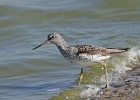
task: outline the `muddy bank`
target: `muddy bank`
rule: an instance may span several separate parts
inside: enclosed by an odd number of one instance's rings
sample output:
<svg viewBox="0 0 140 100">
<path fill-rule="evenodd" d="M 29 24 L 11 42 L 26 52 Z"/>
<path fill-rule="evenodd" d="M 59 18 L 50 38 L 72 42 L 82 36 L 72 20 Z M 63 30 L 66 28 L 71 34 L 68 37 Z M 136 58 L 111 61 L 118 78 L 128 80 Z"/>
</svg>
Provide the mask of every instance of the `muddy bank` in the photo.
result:
<svg viewBox="0 0 140 100">
<path fill-rule="evenodd" d="M 128 71 L 126 75 L 119 78 L 121 79 L 117 81 L 119 82 L 117 83 L 112 83 L 110 84 L 110 88 L 108 89 L 101 89 L 101 90 L 97 92 L 96 97 L 95 95 L 89 99 L 92 100 L 136 100 L 134 99 L 138 100 L 139 97 L 139 100 L 140 100 L 140 64 L 139 66 L 137 65 L 138 66 L 134 68 L 130 71 Z"/>
</svg>

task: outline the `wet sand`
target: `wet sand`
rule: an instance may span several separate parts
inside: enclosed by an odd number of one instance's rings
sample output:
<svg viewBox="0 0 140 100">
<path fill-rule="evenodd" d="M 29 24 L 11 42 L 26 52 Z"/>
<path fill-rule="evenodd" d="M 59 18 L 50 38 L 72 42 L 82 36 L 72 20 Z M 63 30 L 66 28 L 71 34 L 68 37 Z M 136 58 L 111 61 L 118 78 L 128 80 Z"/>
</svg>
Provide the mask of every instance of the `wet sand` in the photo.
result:
<svg viewBox="0 0 140 100">
<path fill-rule="evenodd" d="M 136 67 L 131 70 L 127 72 L 127 74 L 119 78 L 121 79 L 117 81 L 119 82 L 117 83 L 112 83 L 110 84 L 110 88 L 108 89 L 101 89 L 101 90 L 97 92 L 96 96 L 90 98 L 92 99 L 89 100 L 140 100 L 140 65 L 136 65 L 138 66 Z"/>
</svg>

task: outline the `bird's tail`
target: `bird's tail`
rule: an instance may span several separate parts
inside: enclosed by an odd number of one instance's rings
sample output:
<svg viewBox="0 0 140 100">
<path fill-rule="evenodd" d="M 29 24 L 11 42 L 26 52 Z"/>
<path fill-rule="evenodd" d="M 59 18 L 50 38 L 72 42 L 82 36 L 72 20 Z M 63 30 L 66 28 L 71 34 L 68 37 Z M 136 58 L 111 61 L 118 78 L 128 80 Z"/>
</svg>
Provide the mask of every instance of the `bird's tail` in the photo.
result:
<svg viewBox="0 0 140 100">
<path fill-rule="evenodd" d="M 110 54 L 113 54 L 125 52 L 130 50 L 130 48 L 107 48 Z"/>
</svg>

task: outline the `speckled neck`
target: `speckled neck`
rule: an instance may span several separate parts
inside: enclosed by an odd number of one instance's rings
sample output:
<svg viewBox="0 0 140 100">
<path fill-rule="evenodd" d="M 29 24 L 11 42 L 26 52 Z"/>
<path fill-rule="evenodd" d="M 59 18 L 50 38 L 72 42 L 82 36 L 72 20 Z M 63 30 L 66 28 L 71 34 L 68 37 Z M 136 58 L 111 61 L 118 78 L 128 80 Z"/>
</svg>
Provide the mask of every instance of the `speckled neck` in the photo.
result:
<svg viewBox="0 0 140 100">
<path fill-rule="evenodd" d="M 67 50 L 69 46 L 68 45 L 64 40 L 63 37 L 62 39 L 55 43 L 58 49 L 61 50 Z"/>
</svg>

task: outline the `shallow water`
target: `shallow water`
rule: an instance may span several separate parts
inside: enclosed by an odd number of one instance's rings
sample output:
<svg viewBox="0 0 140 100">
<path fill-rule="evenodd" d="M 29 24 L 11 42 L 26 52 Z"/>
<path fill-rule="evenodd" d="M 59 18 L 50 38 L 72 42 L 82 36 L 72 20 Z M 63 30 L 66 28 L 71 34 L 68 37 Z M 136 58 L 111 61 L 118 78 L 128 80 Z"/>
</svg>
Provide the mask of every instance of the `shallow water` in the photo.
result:
<svg viewBox="0 0 140 100">
<path fill-rule="evenodd" d="M 1 49 L 0 56 L 1 54 L 0 63 L 0 99 L 20 100 L 19 99 L 23 100 L 27 99 L 34 100 L 45 100 L 54 96 L 57 95 L 56 99 L 60 98 L 64 100 L 65 99 L 74 98 L 80 98 L 80 93 L 84 88 L 85 85 L 92 84 L 99 86 L 104 84 L 104 76 L 103 71 L 101 66 L 97 64 L 93 66 L 84 68 L 84 78 L 82 84 L 82 90 L 77 90 L 71 87 L 75 87 L 77 82 L 77 78 L 79 77 L 80 67 L 76 65 L 71 64 L 63 58 L 55 46 L 50 44 L 33 51 L 32 48 L 36 46 L 46 40 L 48 34 L 55 31 L 61 34 L 68 44 L 88 44 L 101 46 L 106 47 L 129 47 L 133 48 L 130 52 L 113 56 L 107 63 L 110 81 L 111 82 L 117 79 L 120 75 L 125 73 L 125 71 L 131 69 L 135 63 L 140 61 L 140 18 L 140 0 L 126 0 L 122 1 L 102 0 L 95 1 L 91 0 L 86 1 L 82 0 L 75 0 L 67 1 L 63 0 L 58 2 L 57 0 L 45 1 L 47 0 L 34 0 L 34 2 L 31 0 L 0 0 L 0 43 Z M 115 73 L 115 78 L 111 76 Z M 63 93 L 56 94 L 60 92 Z"/>
</svg>

